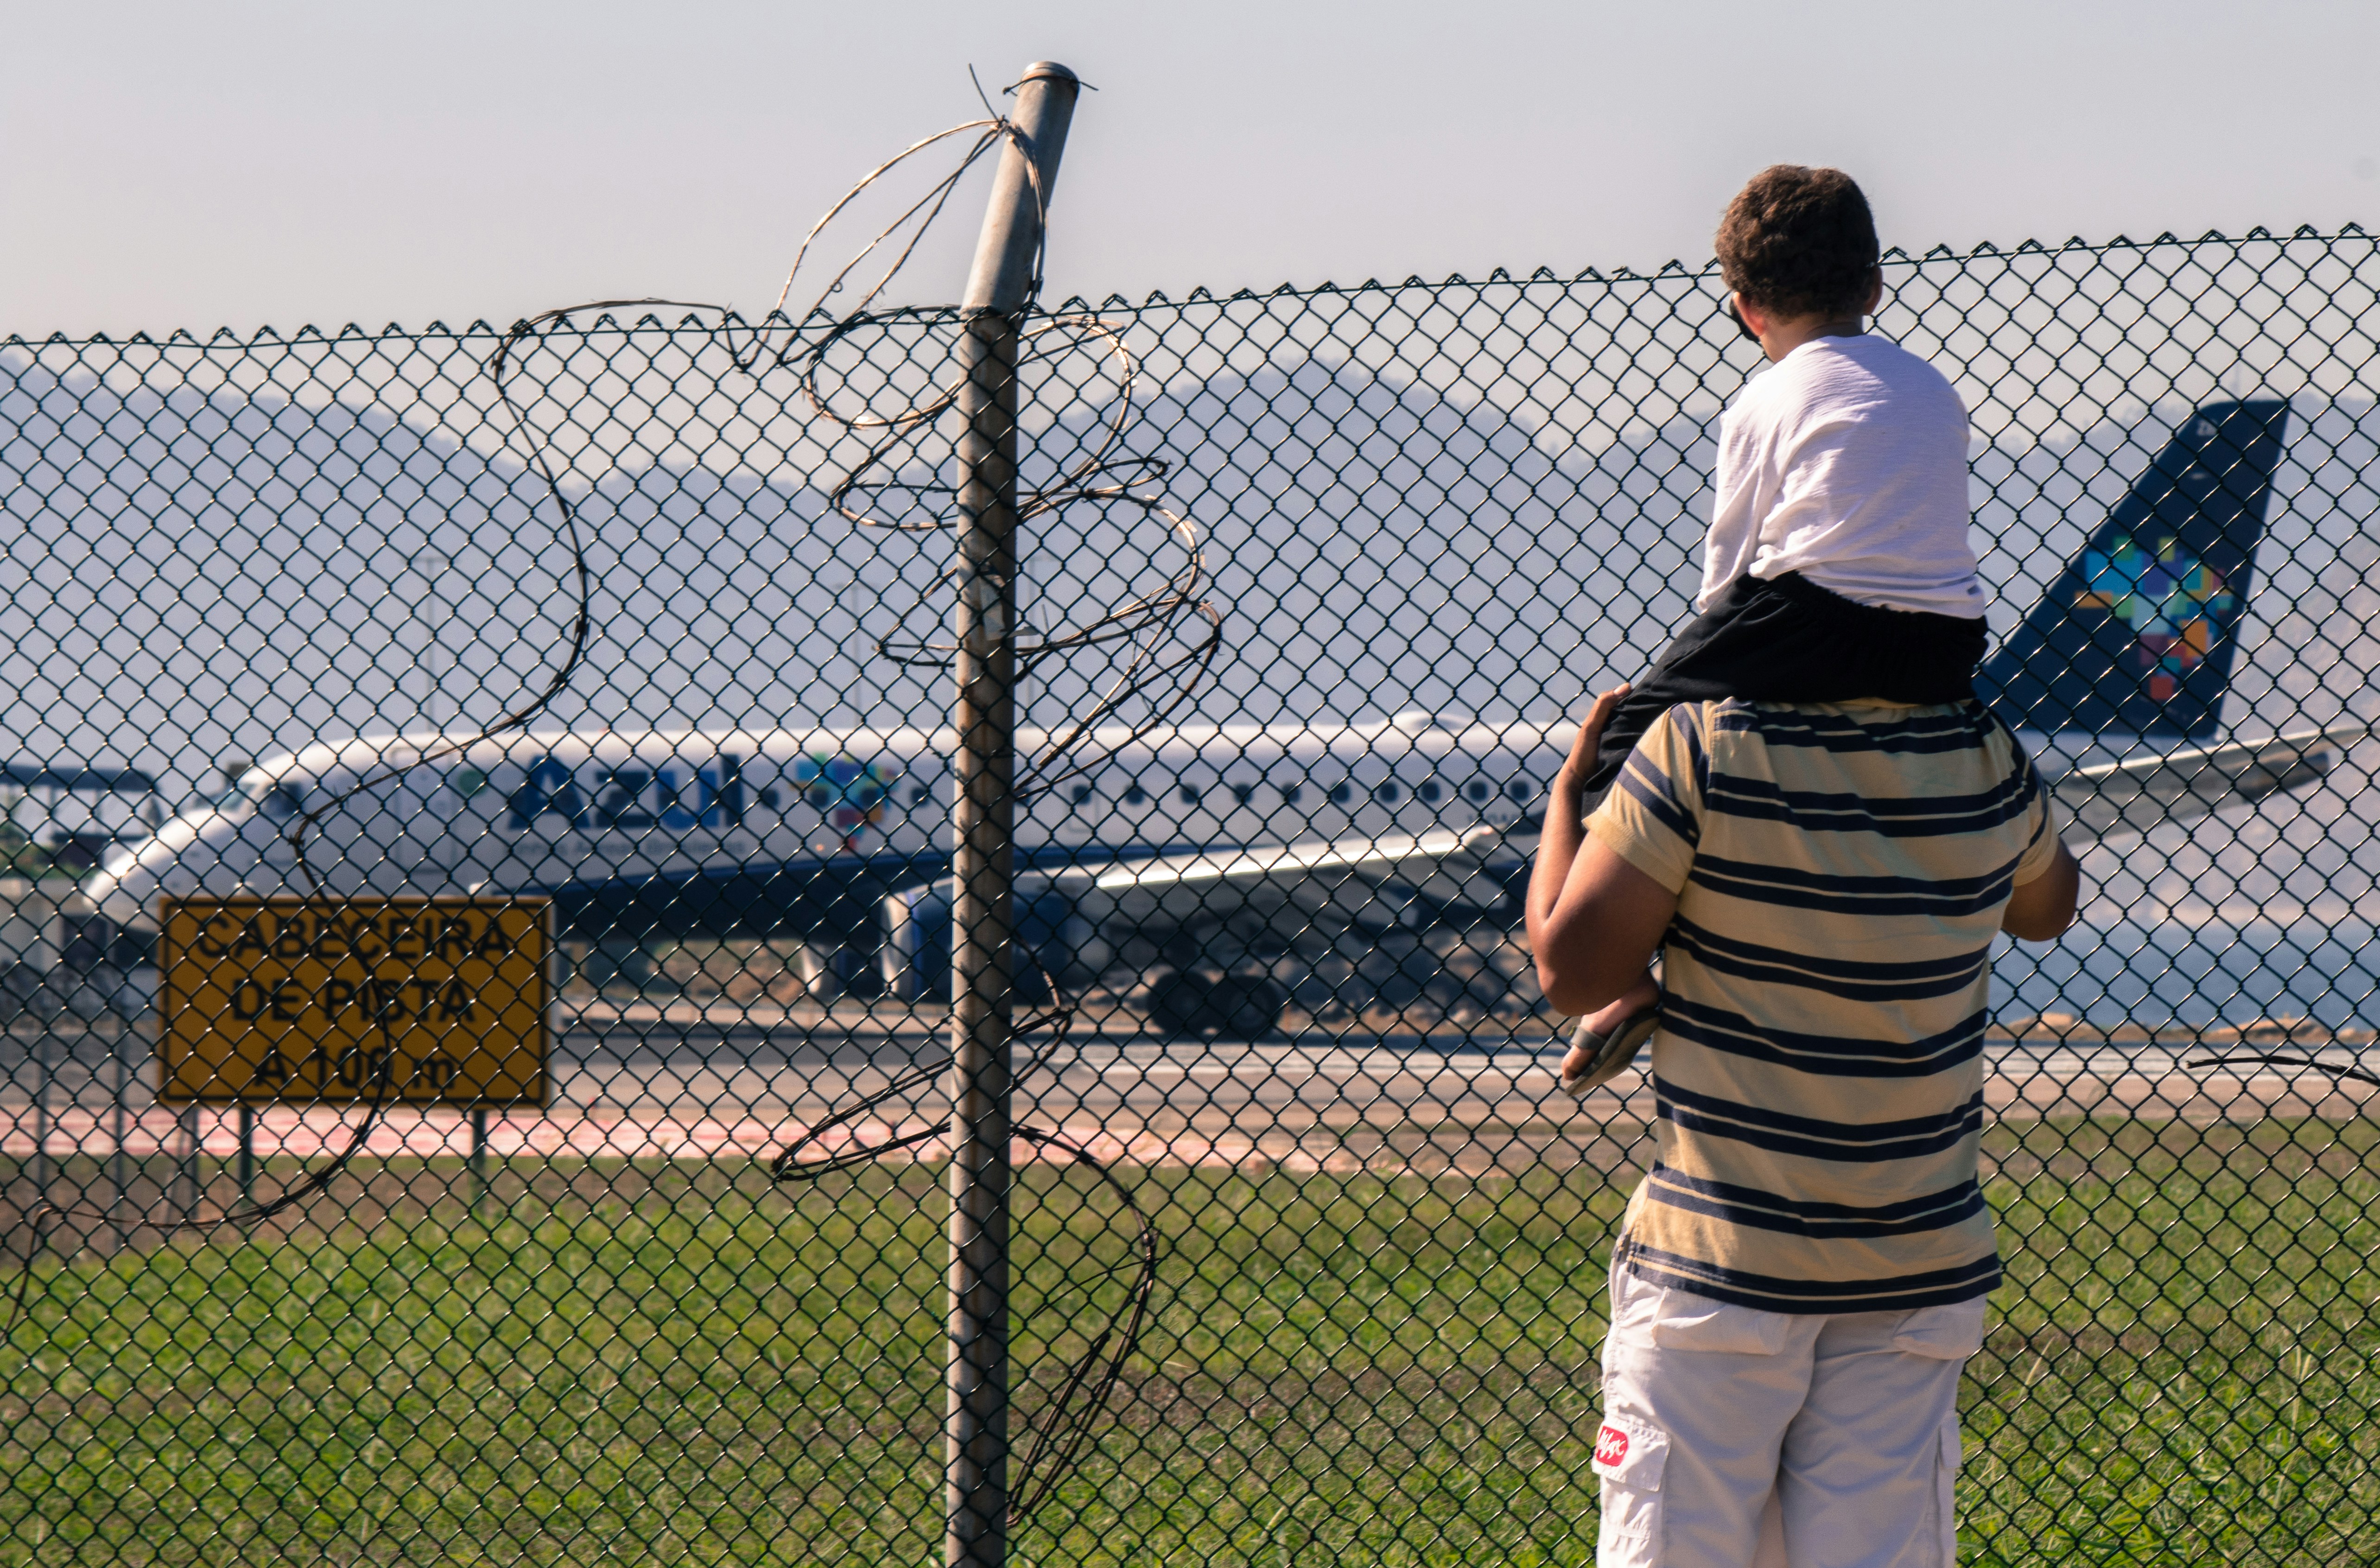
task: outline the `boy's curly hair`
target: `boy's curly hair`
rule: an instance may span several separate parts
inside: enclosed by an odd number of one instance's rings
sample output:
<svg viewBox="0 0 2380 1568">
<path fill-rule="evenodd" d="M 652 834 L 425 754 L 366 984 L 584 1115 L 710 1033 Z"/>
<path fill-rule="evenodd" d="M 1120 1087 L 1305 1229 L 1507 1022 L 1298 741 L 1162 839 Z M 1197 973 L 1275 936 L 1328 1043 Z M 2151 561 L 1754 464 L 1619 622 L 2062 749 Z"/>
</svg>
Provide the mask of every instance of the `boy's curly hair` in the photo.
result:
<svg viewBox="0 0 2380 1568">
<path fill-rule="evenodd" d="M 1778 163 L 1756 175 L 1729 205 L 1716 238 L 1716 252 L 1726 284 L 1753 305 L 1791 317 L 1846 314 L 1858 310 L 1879 265 L 1879 247 L 1869 206 L 1856 184 L 1840 170 Z"/>
</svg>

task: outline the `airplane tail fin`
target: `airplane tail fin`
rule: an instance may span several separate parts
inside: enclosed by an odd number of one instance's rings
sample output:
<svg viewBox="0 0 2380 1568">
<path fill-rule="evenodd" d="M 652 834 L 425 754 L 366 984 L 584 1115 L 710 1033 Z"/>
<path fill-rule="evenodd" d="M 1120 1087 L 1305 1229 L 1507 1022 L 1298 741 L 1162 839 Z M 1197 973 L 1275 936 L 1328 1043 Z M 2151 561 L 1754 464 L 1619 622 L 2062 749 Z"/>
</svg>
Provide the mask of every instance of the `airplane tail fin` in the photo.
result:
<svg viewBox="0 0 2380 1568">
<path fill-rule="evenodd" d="M 2236 648 L 2235 630 L 2252 592 L 2255 552 L 2263 533 L 2289 407 L 2282 399 L 2208 403 L 2184 422 L 2024 621 L 1983 666 L 1977 691 L 2010 727 L 2196 737 L 2215 732 Z"/>
</svg>

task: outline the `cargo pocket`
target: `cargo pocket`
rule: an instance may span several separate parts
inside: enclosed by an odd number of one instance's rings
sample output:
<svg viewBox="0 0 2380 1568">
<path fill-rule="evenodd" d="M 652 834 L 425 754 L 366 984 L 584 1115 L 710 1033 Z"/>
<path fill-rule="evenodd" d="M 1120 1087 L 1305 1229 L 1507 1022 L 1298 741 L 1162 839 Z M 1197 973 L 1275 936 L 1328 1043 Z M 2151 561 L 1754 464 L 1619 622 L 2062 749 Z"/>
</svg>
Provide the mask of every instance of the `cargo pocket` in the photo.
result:
<svg viewBox="0 0 2380 1568">
<path fill-rule="evenodd" d="M 1905 1315 L 1896 1329 L 1893 1348 L 1904 1353 L 1938 1360 L 1965 1360 L 1982 1347 L 1988 1302 L 1979 1297 L 1973 1300 L 1922 1309 Z"/>
<path fill-rule="evenodd" d="M 1792 1324 L 1785 1314 L 1717 1301 L 1679 1290 L 1661 1289 L 1658 1305 L 1648 1326 L 1652 1344 L 1670 1350 L 1774 1357 L 1782 1351 Z"/>
<path fill-rule="evenodd" d="M 1938 1524 L 1939 1568 L 1955 1568 L 1957 1554 L 1956 1484 L 1961 1463 L 1961 1440 L 1955 1414 L 1944 1421 L 1939 1431 L 1936 1466 L 1936 1502 Z"/>
<path fill-rule="evenodd" d="M 1625 1267 L 1625 1247 L 1615 1249 L 1609 1273 L 1610 1323 L 1607 1345 L 1630 1345 L 1696 1352 L 1771 1356 L 1780 1353 L 1791 1331 L 1792 1321 L 1785 1314 L 1736 1305 L 1654 1283 Z"/>
<path fill-rule="evenodd" d="M 1598 1431 L 1593 1464 L 1600 1481 L 1600 1520 L 1597 1547 L 1597 1568 L 1658 1568 L 1661 1532 L 1661 1478 L 1670 1445 L 1669 1435 L 1635 1418 L 1607 1416 Z"/>
</svg>

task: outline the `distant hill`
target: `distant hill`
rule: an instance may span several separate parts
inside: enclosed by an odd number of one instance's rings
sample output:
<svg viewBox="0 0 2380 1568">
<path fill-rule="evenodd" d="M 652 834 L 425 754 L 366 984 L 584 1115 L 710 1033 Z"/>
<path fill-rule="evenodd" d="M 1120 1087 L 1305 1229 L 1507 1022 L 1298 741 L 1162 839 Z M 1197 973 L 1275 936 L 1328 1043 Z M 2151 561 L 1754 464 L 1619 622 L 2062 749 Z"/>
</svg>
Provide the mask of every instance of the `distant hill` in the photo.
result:
<svg viewBox="0 0 2380 1568">
<path fill-rule="evenodd" d="M 510 427 L 469 402 L 392 408 L 292 374 L 247 390 L 53 372 L 23 350 L 0 351 L 0 738 L 12 753 L 137 765 L 187 791 L 225 756 L 259 757 L 316 738 L 486 718 L 541 685 L 569 640 L 576 584 L 558 514 Z M 1612 393 L 1593 444 L 1531 414 L 1387 370 L 1282 344 L 1267 364 L 1143 382 L 1138 411 L 1111 454 L 1164 460 L 1154 491 L 1197 525 L 1228 645 L 1196 715 L 1232 722 L 1379 718 L 1415 708 L 1545 718 L 1640 669 L 1689 614 L 1714 449 L 1712 416 L 1646 421 Z M 948 537 L 860 527 L 827 505 L 856 448 L 808 425 L 783 373 L 756 385 L 701 364 L 679 370 L 674 402 L 627 383 L 577 400 L 557 373 L 531 416 L 568 437 L 558 452 L 585 527 L 595 611 L 587 661 L 552 721 L 694 725 L 885 722 L 941 712 L 940 677 L 885 659 L 875 644 L 897 629 L 941 634 Z M 2310 718 L 2339 711 L 2323 660 L 2371 668 L 2361 628 L 2374 624 L 2370 409 L 2315 407 L 2282 478 L 2240 691 L 2301 700 Z M 2185 410 L 2131 429 L 2096 424 L 2067 442 L 1979 449 L 1973 483 L 1997 624 L 2010 624 Z M 1035 520 L 1025 545 L 1024 612 L 1045 630 L 1150 590 L 1174 558 L 1160 529 L 1131 510 L 1081 505 Z M 1026 481 L 1040 485 L 1098 446 L 1107 389 L 1051 377 L 1035 388 Z M 860 498 L 914 519 L 948 504 L 948 425 L 895 443 L 879 475 L 922 488 Z M 1027 710 L 1048 724 L 1078 703 L 1097 666 L 1038 669 Z"/>
</svg>

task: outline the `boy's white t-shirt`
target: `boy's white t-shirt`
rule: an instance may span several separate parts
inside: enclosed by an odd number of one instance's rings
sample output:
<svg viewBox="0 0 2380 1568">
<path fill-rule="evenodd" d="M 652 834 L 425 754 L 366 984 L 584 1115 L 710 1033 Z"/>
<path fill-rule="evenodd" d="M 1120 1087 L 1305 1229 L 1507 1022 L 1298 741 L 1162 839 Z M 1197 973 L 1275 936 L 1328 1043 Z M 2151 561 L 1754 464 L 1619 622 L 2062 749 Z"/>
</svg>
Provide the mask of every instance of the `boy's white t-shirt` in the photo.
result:
<svg viewBox="0 0 2380 1568">
<path fill-rule="evenodd" d="M 1713 517 L 1706 537 L 1704 579 L 1695 609 L 1706 610 L 1735 579 L 1746 573 L 1767 580 L 1790 572 L 1861 604 L 1970 618 L 1983 616 L 1985 601 L 1969 537 L 1968 416 L 1949 380 L 1925 361 L 1881 337 L 1861 335 L 1812 339 L 1748 383 L 1722 416 Z"/>
</svg>

